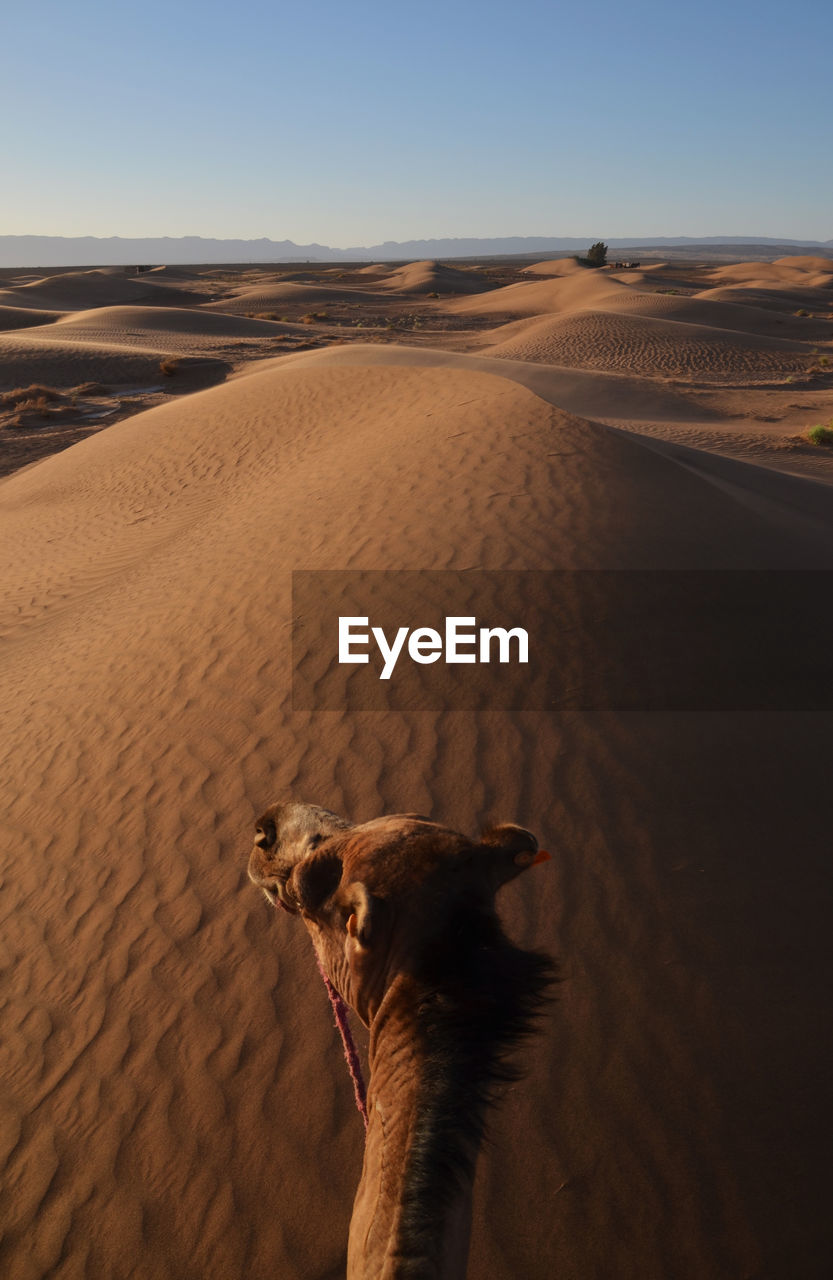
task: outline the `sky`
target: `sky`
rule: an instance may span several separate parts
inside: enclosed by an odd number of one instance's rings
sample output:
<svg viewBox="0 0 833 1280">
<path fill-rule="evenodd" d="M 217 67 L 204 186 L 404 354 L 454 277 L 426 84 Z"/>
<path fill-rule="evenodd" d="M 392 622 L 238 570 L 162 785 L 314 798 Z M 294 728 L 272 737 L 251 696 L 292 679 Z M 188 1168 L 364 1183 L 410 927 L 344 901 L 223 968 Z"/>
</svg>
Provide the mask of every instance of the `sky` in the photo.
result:
<svg viewBox="0 0 833 1280">
<path fill-rule="evenodd" d="M 833 238 L 833 75 L 833 7 L 828 0 L 702 0 L 698 3 L 526 0 L 321 1 L 304 5 L 276 0 L 151 0 L 141 5 L 114 0 L 6 0 L 0 97 L 3 196 L 0 202 L 0 234 L 256 237 L 349 247 L 430 237 L 755 235 L 822 240 Z"/>
</svg>

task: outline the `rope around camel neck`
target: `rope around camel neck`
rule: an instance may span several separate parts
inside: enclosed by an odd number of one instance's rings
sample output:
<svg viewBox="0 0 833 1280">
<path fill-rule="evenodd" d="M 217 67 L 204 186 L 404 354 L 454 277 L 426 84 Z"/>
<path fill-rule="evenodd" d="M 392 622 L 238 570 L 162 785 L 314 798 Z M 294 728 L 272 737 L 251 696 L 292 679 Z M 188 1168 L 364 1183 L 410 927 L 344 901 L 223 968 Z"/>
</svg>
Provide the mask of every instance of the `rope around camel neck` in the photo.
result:
<svg viewBox="0 0 833 1280">
<path fill-rule="evenodd" d="M 358 1054 L 349 1023 L 346 1004 L 330 981 L 316 952 L 317 966 L 325 985 L 333 1011 L 335 1022 L 341 1036 L 345 1057 L 353 1084 L 356 1105 L 367 1131 L 368 1121 L 366 1090 Z"/>
</svg>

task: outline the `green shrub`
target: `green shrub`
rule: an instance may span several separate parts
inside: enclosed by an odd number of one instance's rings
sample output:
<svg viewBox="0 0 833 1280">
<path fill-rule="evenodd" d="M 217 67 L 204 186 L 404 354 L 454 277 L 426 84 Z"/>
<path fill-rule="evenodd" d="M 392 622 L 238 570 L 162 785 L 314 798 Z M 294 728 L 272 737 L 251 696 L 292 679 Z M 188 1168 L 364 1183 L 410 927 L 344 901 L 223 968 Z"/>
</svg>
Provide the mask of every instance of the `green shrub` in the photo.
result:
<svg viewBox="0 0 833 1280">
<path fill-rule="evenodd" d="M 592 245 L 588 251 L 586 256 L 574 255 L 574 259 L 578 265 L 588 268 L 600 268 L 606 265 L 607 246 L 601 241 Z"/>
<path fill-rule="evenodd" d="M 813 445 L 833 446 L 833 424 L 826 426 L 820 424 L 807 431 L 808 438 Z"/>
</svg>

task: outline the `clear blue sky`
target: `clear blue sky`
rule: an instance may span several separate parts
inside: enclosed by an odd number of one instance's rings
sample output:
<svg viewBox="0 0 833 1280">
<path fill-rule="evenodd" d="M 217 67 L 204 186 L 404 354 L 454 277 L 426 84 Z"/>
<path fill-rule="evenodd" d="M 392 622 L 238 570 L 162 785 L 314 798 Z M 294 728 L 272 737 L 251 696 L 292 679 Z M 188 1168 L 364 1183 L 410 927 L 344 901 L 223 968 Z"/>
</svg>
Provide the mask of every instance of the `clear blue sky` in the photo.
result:
<svg viewBox="0 0 833 1280">
<path fill-rule="evenodd" d="M 828 0 L 706 0 L 677 6 L 665 0 L 589 0 L 584 5 L 518 0 L 420 0 L 412 3 L 330 0 L 304 6 L 275 0 L 152 0 L 139 6 L 115 0 L 10 0 L 3 22 L 1 234 L 261 237 L 348 246 L 435 236 L 737 234 L 833 239 L 833 4 Z"/>
</svg>

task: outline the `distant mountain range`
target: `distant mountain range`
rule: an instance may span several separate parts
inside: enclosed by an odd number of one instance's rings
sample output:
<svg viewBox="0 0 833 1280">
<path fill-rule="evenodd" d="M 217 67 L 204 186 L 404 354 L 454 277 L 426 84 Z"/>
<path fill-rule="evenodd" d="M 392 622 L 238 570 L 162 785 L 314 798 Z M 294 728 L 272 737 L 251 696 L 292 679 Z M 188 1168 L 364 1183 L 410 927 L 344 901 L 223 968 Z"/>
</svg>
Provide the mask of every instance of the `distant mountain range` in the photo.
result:
<svg viewBox="0 0 833 1280">
<path fill-rule="evenodd" d="M 609 238 L 595 236 L 582 237 L 445 238 L 399 242 L 389 241 L 372 246 L 337 249 L 319 244 L 298 245 L 290 240 L 228 240 L 197 237 L 163 238 L 0 236 L 0 267 L 15 268 L 93 266 L 331 261 L 390 261 L 424 259 L 512 256 L 532 256 L 584 252 L 596 239 L 605 239 L 610 249 L 629 248 L 655 249 L 659 252 L 677 247 L 690 251 L 697 246 L 754 246 L 783 248 L 787 253 L 793 250 L 833 252 L 833 240 L 815 241 L 746 236 Z"/>
</svg>

